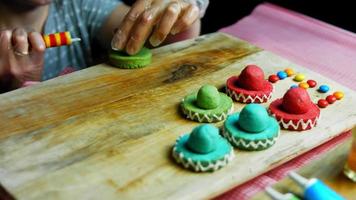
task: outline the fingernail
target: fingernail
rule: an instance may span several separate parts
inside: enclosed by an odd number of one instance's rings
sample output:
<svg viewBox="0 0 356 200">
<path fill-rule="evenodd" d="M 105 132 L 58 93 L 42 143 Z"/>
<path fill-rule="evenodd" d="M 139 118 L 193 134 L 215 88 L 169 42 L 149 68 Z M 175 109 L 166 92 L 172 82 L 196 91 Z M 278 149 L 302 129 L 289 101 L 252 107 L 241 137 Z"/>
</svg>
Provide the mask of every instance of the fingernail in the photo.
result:
<svg viewBox="0 0 356 200">
<path fill-rule="evenodd" d="M 173 28 L 172 29 L 170 33 L 173 35 L 175 35 L 180 32 L 180 28 L 175 27 Z"/>
<path fill-rule="evenodd" d="M 152 46 L 156 47 L 161 44 L 162 41 L 157 38 L 158 37 L 153 36 L 151 37 L 150 37 L 149 41 Z"/>
<path fill-rule="evenodd" d="M 121 50 L 123 49 L 122 44 L 123 46 L 122 42 L 123 44 L 124 35 L 123 35 L 121 30 L 118 30 L 116 34 L 114 36 L 111 43 L 111 46 L 113 50 Z"/>
</svg>

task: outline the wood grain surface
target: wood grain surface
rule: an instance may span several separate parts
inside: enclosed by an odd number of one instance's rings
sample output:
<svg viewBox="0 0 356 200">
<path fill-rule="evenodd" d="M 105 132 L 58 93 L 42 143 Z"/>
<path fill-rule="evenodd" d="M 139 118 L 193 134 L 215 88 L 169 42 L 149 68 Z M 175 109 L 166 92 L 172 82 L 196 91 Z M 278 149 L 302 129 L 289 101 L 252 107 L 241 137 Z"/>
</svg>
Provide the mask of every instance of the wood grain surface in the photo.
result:
<svg viewBox="0 0 356 200">
<path fill-rule="evenodd" d="M 356 96 L 353 91 L 289 61 L 235 38 L 220 33 L 216 33 L 153 50 L 153 63 L 146 68 L 133 70 L 122 70 L 103 64 L 50 80 L 29 88 L 20 89 L 0 96 L 0 182 L 13 197 L 20 199 L 197 199 L 213 197 L 266 171 L 332 138 L 356 124 L 356 104 Z M 238 73 L 248 64 L 257 64 L 264 69 L 267 76 L 280 70 L 290 67 L 321 83 L 329 84 L 332 90 L 343 90 L 346 95 L 344 99 L 323 110 L 319 125 L 310 131 L 300 132 L 282 131 L 279 140 L 272 148 L 259 152 L 250 152 L 235 150 L 236 158 L 231 164 L 214 173 L 192 173 L 175 164 L 171 157 L 171 148 L 178 136 L 188 132 L 198 124 L 182 117 L 178 106 L 182 98 L 207 83 L 223 88 L 227 78 Z M 275 84 L 273 99 L 280 98 L 294 81 L 289 78 Z M 314 100 L 327 96 L 310 89 L 310 94 Z M 244 105 L 235 102 L 235 110 L 239 111 Z M 269 102 L 263 105 L 268 106 Z"/>
</svg>

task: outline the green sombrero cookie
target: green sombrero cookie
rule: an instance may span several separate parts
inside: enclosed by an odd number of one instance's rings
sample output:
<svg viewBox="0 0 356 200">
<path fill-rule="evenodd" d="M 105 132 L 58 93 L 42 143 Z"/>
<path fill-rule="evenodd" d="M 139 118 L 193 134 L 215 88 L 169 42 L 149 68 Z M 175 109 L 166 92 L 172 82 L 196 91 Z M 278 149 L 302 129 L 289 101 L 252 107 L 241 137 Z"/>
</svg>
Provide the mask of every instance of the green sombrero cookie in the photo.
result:
<svg viewBox="0 0 356 200">
<path fill-rule="evenodd" d="M 223 136 L 234 146 L 240 149 L 247 150 L 261 150 L 266 149 L 273 145 L 276 141 L 279 135 L 280 129 L 278 122 L 274 118 L 269 116 L 266 109 L 262 106 L 257 104 L 250 104 L 245 106 L 240 113 L 235 113 L 229 116 L 225 122 L 224 127 Z"/>
<path fill-rule="evenodd" d="M 233 159 L 234 155 L 232 147 L 227 140 L 220 136 L 218 128 L 208 124 L 204 124 L 194 128 L 191 134 L 187 134 L 180 136 L 177 140 L 172 152 L 173 157 L 177 162 L 185 167 L 198 172 L 214 171 L 219 169 L 223 167 L 229 163 Z"/>
<path fill-rule="evenodd" d="M 232 99 L 225 94 L 218 91 L 216 87 L 209 85 L 204 85 L 199 89 L 198 93 L 194 93 L 186 96 L 183 100 L 181 104 L 182 111 L 185 116 L 190 119 L 195 121 L 202 122 L 210 122 L 208 123 L 215 122 L 225 120 L 228 114 L 232 112 L 233 108 L 233 104 Z"/>
<path fill-rule="evenodd" d="M 127 69 L 141 68 L 151 63 L 152 54 L 150 50 L 144 47 L 135 55 L 130 55 L 128 54 L 124 51 L 111 50 L 109 54 L 109 63 L 117 67 Z"/>
</svg>

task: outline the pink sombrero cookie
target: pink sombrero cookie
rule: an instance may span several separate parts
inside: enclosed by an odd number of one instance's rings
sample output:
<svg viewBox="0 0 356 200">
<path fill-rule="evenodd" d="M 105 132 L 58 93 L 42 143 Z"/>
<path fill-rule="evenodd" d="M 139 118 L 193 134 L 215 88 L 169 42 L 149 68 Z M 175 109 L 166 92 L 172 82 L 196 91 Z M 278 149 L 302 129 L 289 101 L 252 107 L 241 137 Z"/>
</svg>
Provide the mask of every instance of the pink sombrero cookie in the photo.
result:
<svg viewBox="0 0 356 200">
<path fill-rule="evenodd" d="M 310 129 L 316 126 L 318 120 L 320 116 L 320 110 L 317 105 L 314 104 L 311 100 L 308 93 L 305 89 L 301 88 L 290 88 L 285 94 L 282 99 L 278 99 L 274 101 L 270 104 L 269 109 L 270 113 L 276 118 L 281 127 L 281 128 L 291 130 L 301 131 Z"/>
<path fill-rule="evenodd" d="M 272 95 L 273 87 L 271 83 L 264 79 L 264 74 L 263 70 L 259 67 L 255 65 L 247 65 L 244 69 L 239 76 L 233 76 L 228 79 L 226 83 L 226 87 L 227 93 L 231 98 L 238 102 L 245 103 L 262 103 L 266 102 L 270 99 Z"/>
</svg>

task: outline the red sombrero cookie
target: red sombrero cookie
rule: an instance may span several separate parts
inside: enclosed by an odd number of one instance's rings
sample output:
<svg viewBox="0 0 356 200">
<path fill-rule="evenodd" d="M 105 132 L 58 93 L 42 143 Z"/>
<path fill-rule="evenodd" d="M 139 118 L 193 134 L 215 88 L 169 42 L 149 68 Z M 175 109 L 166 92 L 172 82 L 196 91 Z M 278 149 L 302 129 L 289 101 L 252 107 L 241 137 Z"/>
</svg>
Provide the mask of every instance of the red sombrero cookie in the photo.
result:
<svg viewBox="0 0 356 200">
<path fill-rule="evenodd" d="M 282 99 L 278 99 L 274 101 L 270 104 L 269 110 L 271 114 L 275 117 L 282 128 L 290 130 L 294 130 L 301 131 L 310 129 L 316 126 L 318 119 L 320 115 L 320 110 L 317 105 L 312 102 L 306 90 L 301 88 L 293 88 L 288 90 Z"/>
<path fill-rule="evenodd" d="M 264 79 L 264 74 L 263 70 L 259 67 L 255 65 L 247 65 L 244 69 L 239 76 L 233 76 L 228 79 L 226 84 L 227 94 L 237 102 L 246 103 L 262 103 L 266 102 L 270 99 L 272 95 L 273 87 L 271 83 Z"/>
</svg>

